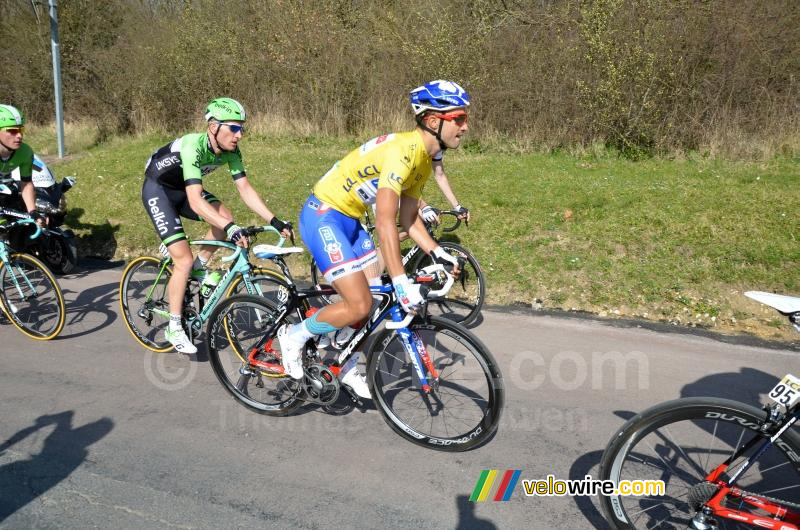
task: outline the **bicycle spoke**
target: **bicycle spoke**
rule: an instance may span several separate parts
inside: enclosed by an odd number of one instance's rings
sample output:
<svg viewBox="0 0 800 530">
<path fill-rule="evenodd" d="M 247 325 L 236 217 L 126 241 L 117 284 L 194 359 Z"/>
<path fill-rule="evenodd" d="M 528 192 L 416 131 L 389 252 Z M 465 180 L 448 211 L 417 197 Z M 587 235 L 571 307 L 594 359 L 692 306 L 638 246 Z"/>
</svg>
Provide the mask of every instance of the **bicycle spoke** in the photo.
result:
<svg viewBox="0 0 800 530">
<path fill-rule="evenodd" d="M 800 485 L 793 485 L 784 487 L 780 488 L 776 488 L 771 490 L 766 490 L 762 492 L 761 493 L 765 495 L 780 491 L 784 491 L 797 488 L 800 488 Z"/>
<path fill-rule="evenodd" d="M 716 434 L 718 426 L 718 422 L 714 421 L 714 428 L 711 434 L 711 439 L 712 445 L 709 445 L 708 452 L 707 452 L 705 465 L 703 467 L 704 470 L 708 469 L 708 465 L 710 461 L 711 453 L 713 446 L 714 441 L 715 442 L 716 438 Z"/>
<path fill-rule="evenodd" d="M 667 440 L 675 446 L 687 461 L 690 464 L 696 468 L 695 470 L 702 474 L 705 473 L 704 468 L 697 463 L 692 459 L 689 456 L 684 450 L 682 446 L 679 445 L 672 440 L 672 436 L 668 429 L 665 426 L 664 430 L 667 434 Z"/>
</svg>

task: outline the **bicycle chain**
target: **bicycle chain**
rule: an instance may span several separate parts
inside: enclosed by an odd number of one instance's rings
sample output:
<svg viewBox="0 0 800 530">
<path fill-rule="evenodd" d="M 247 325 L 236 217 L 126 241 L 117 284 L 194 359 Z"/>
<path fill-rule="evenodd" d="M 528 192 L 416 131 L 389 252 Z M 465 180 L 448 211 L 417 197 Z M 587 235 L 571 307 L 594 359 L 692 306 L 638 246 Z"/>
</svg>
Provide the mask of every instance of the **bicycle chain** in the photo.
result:
<svg viewBox="0 0 800 530">
<path fill-rule="evenodd" d="M 689 493 L 689 504 L 693 509 L 698 510 L 701 506 L 706 504 L 716 493 L 719 489 L 719 485 L 705 481 L 692 487 Z M 800 510 L 800 504 L 786 500 L 767 496 L 762 494 L 751 492 L 734 487 L 730 489 L 730 493 L 738 497 L 751 497 L 761 499 L 789 508 Z"/>
</svg>

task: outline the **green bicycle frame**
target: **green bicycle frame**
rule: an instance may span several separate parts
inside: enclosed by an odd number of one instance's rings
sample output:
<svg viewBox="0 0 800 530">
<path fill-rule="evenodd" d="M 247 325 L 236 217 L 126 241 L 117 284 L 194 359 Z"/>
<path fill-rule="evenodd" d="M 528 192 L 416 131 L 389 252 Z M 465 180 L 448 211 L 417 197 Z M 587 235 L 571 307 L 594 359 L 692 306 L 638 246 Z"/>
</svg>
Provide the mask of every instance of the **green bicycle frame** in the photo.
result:
<svg viewBox="0 0 800 530">
<path fill-rule="evenodd" d="M 219 259 L 224 262 L 234 262 L 208 297 L 198 315 L 198 319 L 193 319 L 188 322 L 192 327 L 196 327 L 206 321 L 210 316 L 217 303 L 230 286 L 237 274 L 241 275 L 244 282 L 247 294 L 263 296 L 259 286 L 252 281 L 251 270 L 251 265 L 248 258 L 248 250 L 228 242 L 216 240 L 197 240 L 189 241 L 190 245 L 206 245 L 226 248 L 235 252 L 230 255 Z M 153 292 L 167 268 L 172 262 L 172 258 L 166 258 L 162 260 L 158 275 L 147 294 L 147 299 L 151 301 Z M 153 307 L 151 311 L 155 314 L 167 319 L 169 318 L 169 311 Z M 264 227 L 266 231 L 280 232 L 271 227 Z M 282 236 L 277 246 L 282 246 L 285 240 Z"/>
</svg>

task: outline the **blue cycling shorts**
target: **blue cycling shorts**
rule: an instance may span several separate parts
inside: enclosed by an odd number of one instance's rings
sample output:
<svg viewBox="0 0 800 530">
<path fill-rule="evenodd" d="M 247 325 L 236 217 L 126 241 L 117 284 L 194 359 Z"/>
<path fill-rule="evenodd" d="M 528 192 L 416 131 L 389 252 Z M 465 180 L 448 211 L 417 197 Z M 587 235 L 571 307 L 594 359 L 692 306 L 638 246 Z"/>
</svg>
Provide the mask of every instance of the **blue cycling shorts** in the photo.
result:
<svg viewBox="0 0 800 530">
<path fill-rule="evenodd" d="M 312 194 L 305 203 L 300 215 L 299 231 L 304 242 L 309 249 L 319 269 L 329 283 L 364 269 L 377 261 L 377 252 L 373 241 L 358 219 L 347 216 L 319 200 Z"/>
</svg>

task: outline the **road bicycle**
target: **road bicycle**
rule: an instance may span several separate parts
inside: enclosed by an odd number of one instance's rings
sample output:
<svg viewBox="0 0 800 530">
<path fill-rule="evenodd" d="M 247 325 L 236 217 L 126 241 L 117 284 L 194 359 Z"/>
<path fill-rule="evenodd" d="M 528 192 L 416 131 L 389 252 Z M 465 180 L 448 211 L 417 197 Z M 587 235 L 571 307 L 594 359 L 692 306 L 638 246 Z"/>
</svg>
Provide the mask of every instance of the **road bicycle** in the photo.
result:
<svg viewBox="0 0 800 530">
<path fill-rule="evenodd" d="M 446 252 L 464 261 L 464 267 L 455 285 L 446 296 L 430 301 L 428 305 L 428 313 L 468 326 L 476 321 L 484 304 L 486 292 L 486 279 L 479 263 L 469 250 L 454 242 L 443 240 L 436 233 L 436 226 L 430 223 L 424 223 L 428 232 Z M 407 273 L 412 274 L 416 271 L 433 264 L 432 258 L 426 254 L 415 244 L 403 254 L 402 263 Z M 460 212 L 453 210 L 435 210 L 440 218 L 451 216 L 455 218 L 455 222 L 449 226 L 441 226 L 442 233 L 454 232 L 461 224 Z M 325 284 L 324 277 L 312 259 L 310 271 L 312 284 L 319 286 Z M 372 234 L 375 227 L 367 213 L 363 225 Z M 330 298 L 325 301 L 330 303 Z"/>
<path fill-rule="evenodd" d="M 497 429 L 504 400 L 502 377 L 496 361 L 480 340 L 462 326 L 444 318 L 428 314 L 425 306 L 415 315 L 405 313 L 398 302 L 388 274 L 382 276 L 382 285 L 369 287 L 377 302 L 364 324 L 333 355 L 326 358 L 314 339 L 306 343 L 303 355 L 305 378 L 296 381 L 285 374 L 282 366 L 279 341 L 275 338 L 278 329 L 285 324 L 299 322 L 314 299 L 333 295 L 334 290 L 327 286 L 299 289 L 287 275 L 288 296 L 283 303 L 257 296 L 241 295 L 228 298 L 219 304 L 210 318 L 205 338 L 211 366 L 222 386 L 241 404 L 260 413 L 276 416 L 287 415 L 306 403 L 328 406 L 336 403 L 342 389 L 354 403 L 364 404 L 348 386 L 339 384 L 338 374 L 348 362 L 354 362 L 357 350 L 368 343 L 367 339 L 385 321 L 385 325 L 369 343 L 365 352 L 367 381 L 373 400 L 383 418 L 396 433 L 416 444 L 444 451 L 465 451 L 486 442 Z M 432 300 L 444 295 L 454 282 L 442 265 L 432 265 L 413 277 Z M 275 256 L 278 264 L 284 269 L 280 256 Z"/>
<path fill-rule="evenodd" d="M 123 273 L 119 287 L 120 306 L 128 329 L 137 341 L 146 348 L 156 352 L 170 351 L 173 347 L 166 339 L 163 333 L 169 321 L 169 306 L 167 294 L 167 285 L 171 275 L 172 260 L 168 254 L 162 257 L 144 256 L 131 260 Z M 286 296 L 285 278 L 278 270 L 254 266 L 249 259 L 250 249 L 245 249 L 229 242 L 214 240 L 191 241 L 190 245 L 210 245 L 225 248 L 234 252 L 220 261 L 232 263 L 219 282 L 210 293 L 201 293 L 201 280 L 189 278 L 183 306 L 183 322 L 189 339 L 193 340 L 200 334 L 203 324 L 208 318 L 223 295 L 231 296 L 241 292 L 273 298 L 278 301 Z M 254 241 L 258 234 L 269 232 L 280 234 L 272 226 L 253 226 L 242 229 L 246 236 Z M 300 253 L 302 249 L 295 247 L 284 247 L 285 238 L 281 237 L 276 245 L 257 245 L 256 247 L 271 248 L 283 254 Z"/>
<path fill-rule="evenodd" d="M 797 530 L 800 526 L 800 434 L 797 427 L 800 416 L 800 378 L 789 374 L 780 380 L 768 393 L 771 403 L 759 408 L 727 399 L 711 398 L 684 398 L 657 405 L 630 419 L 611 440 L 603 455 L 600 467 L 600 478 L 618 485 L 621 480 L 664 480 L 666 489 L 663 496 L 629 496 L 613 495 L 601 497 L 601 507 L 608 522 L 615 528 L 687 528 L 699 530 L 722 528 L 767 528 L 779 530 Z M 753 291 L 744 294 L 778 310 L 800 331 L 800 298 Z"/>
<path fill-rule="evenodd" d="M 50 340 L 57 336 L 63 328 L 66 314 L 64 300 L 60 287 L 49 269 L 38 259 L 28 254 L 13 251 L 8 245 L 5 239 L 9 231 L 31 224 L 35 232 L 29 237 L 33 239 L 41 235 L 41 230 L 27 214 L 7 209 L 0 209 L 0 218 L 14 218 L 14 222 L 0 224 L 0 307 L 11 323 L 25 335 L 36 340 Z"/>
</svg>

